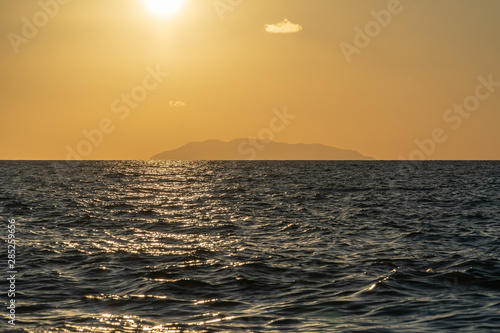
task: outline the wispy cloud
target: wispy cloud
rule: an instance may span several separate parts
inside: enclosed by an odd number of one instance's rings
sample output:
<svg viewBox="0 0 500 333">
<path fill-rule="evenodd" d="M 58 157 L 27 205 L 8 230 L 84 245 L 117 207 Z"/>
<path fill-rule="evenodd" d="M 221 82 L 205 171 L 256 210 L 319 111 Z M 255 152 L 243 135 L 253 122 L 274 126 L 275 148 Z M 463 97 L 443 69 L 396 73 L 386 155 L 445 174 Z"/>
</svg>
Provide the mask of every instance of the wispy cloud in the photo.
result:
<svg viewBox="0 0 500 333">
<path fill-rule="evenodd" d="M 298 32 L 302 30 L 302 26 L 298 24 L 295 24 L 291 22 L 287 19 L 282 20 L 284 21 L 274 24 L 266 24 L 265 26 L 265 30 L 270 33 L 294 33 Z"/>
<path fill-rule="evenodd" d="M 185 107 L 186 105 L 187 104 L 181 101 L 170 101 L 170 104 L 169 102 L 170 107 Z"/>
</svg>

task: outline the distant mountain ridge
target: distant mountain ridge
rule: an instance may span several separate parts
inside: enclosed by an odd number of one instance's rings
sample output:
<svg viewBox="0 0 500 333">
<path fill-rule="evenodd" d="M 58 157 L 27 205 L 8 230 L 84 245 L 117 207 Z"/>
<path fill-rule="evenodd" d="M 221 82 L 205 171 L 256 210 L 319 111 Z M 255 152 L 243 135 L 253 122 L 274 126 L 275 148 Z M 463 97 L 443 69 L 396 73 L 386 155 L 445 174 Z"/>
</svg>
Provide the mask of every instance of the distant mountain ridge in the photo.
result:
<svg viewBox="0 0 500 333">
<path fill-rule="evenodd" d="M 209 140 L 201 142 L 191 142 L 179 148 L 160 153 L 151 157 L 152 160 L 374 160 L 374 158 L 360 154 L 358 151 L 337 148 L 320 144 L 290 144 L 271 141 L 264 142 L 258 139 L 244 138 L 225 142 L 217 140 Z"/>
</svg>

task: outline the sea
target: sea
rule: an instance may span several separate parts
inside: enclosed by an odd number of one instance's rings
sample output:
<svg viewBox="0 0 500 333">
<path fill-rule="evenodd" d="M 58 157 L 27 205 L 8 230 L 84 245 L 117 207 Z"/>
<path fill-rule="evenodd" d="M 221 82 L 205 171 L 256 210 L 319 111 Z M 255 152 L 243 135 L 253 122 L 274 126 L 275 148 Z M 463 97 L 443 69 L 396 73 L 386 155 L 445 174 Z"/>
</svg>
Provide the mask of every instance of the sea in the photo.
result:
<svg viewBox="0 0 500 333">
<path fill-rule="evenodd" d="M 0 161 L 1 265 L 0 332 L 384 332 L 500 332 L 500 161 L 72 161 Z"/>
</svg>

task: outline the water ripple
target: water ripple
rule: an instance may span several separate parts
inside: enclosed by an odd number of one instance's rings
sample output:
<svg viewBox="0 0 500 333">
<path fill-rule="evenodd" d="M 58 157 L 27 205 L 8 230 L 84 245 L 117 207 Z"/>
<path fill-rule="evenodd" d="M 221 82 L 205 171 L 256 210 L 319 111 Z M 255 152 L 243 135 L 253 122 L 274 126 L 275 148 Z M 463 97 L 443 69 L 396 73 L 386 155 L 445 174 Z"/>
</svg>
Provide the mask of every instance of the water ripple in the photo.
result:
<svg viewBox="0 0 500 333">
<path fill-rule="evenodd" d="M 54 162 L 4 162 L 0 163 L 0 199 L 2 216 L 16 219 L 19 248 L 18 259 L 17 327 L 19 332 L 369 332 L 500 331 L 500 260 L 500 163 L 496 162 L 218 162 L 77 162 L 59 165 Z M 10 329 L 4 320 L 0 325 L 2 331 Z"/>
</svg>

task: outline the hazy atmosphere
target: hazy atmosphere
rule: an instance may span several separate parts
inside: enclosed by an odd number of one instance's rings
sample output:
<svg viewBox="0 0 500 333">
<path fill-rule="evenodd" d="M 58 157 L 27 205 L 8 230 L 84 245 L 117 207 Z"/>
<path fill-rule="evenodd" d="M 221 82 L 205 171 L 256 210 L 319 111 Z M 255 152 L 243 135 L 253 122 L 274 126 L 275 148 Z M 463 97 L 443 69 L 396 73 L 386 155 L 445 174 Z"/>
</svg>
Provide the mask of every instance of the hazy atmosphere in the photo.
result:
<svg viewBox="0 0 500 333">
<path fill-rule="evenodd" d="M 500 75 L 499 2 L 495 0 L 390 1 L 332 0 L 301 1 L 297 0 L 205 1 L 171 1 L 170 8 L 162 8 L 153 1 L 134 0 L 0 1 L 0 68 L 2 75 L 0 86 L 0 159 L 146 159 L 163 151 L 177 148 L 189 142 L 213 139 L 228 141 L 238 138 L 261 136 L 285 143 L 318 143 L 355 151 L 379 159 L 500 159 L 500 143 Z M 272 124 L 277 109 L 288 119 L 286 123 Z"/>
<path fill-rule="evenodd" d="M 293 333 L 382 332 L 387 333 L 500 332 L 500 60 L 500 0 L 0 0 L 0 213 L 3 225 L 1 260 L 3 264 L 0 332 L 144 332 L 159 333 L 234 332 Z"/>
</svg>

